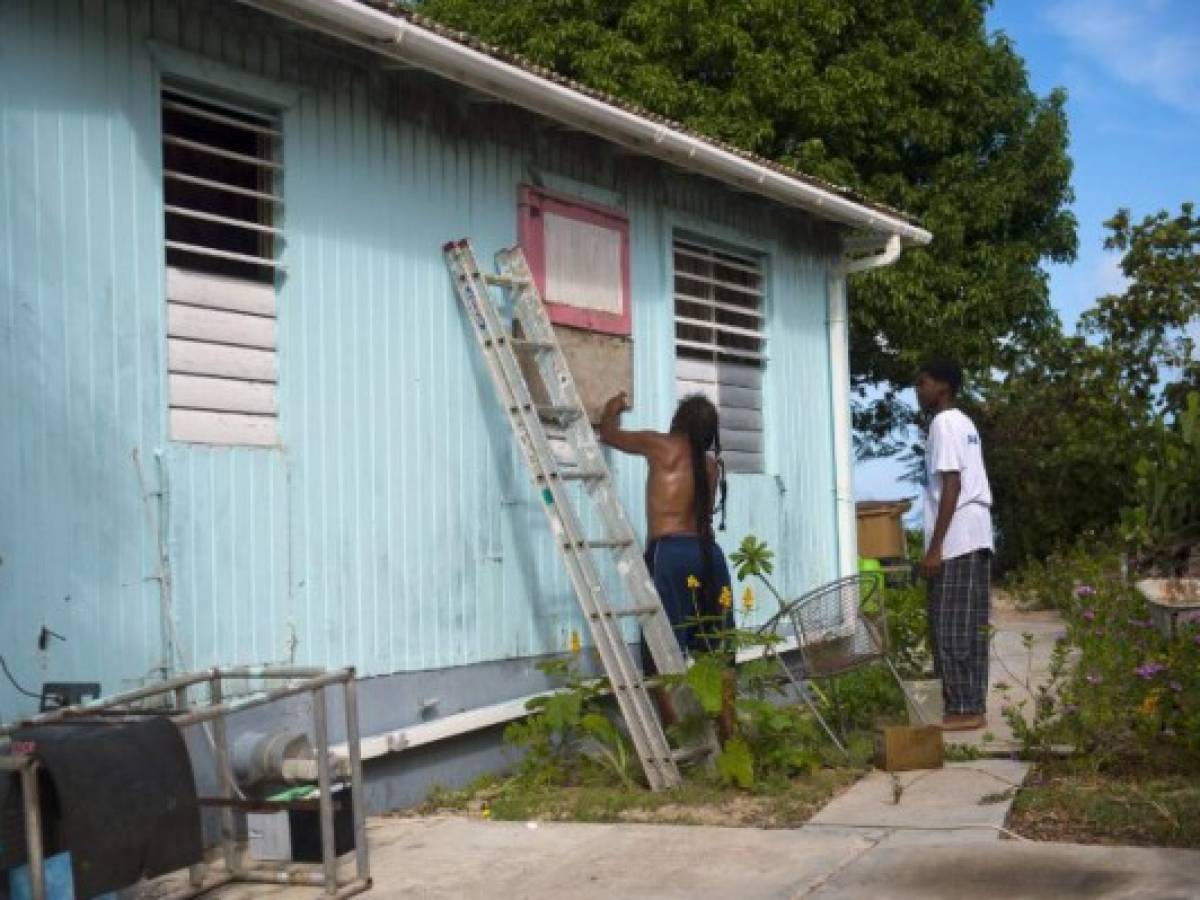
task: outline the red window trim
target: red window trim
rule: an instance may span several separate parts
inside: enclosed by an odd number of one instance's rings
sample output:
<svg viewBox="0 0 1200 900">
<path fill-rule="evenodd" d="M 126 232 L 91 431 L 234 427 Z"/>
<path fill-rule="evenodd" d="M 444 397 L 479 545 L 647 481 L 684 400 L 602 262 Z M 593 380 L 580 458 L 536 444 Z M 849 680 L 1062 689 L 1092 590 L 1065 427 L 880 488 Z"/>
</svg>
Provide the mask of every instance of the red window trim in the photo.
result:
<svg viewBox="0 0 1200 900">
<path fill-rule="evenodd" d="M 629 222 L 627 216 L 620 210 L 523 184 L 520 188 L 518 212 L 518 238 L 552 322 L 592 331 L 624 336 L 632 334 L 632 319 L 630 279 Z M 549 297 L 546 291 L 545 239 L 543 213 L 548 211 L 564 217 L 619 231 L 620 238 L 620 273 L 623 304 L 619 315 L 584 309 Z"/>
</svg>

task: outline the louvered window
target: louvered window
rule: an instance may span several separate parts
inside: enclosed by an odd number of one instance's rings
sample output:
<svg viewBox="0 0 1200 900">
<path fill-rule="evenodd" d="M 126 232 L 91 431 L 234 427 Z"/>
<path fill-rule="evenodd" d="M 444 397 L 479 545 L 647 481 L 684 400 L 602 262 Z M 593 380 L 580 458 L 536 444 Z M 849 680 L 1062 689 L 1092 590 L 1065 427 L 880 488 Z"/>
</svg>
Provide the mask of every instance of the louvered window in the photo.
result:
<svg viewBox="0 0 1200 900">
<path fill-rule="evenodd" d="M 766 358 L 764 323 L 763 266 L 759 256 L 712 247 L 687 238 L 674 240 L 674 287 L 677 389 L 680 397 L 700 392 L 710 397 L 720 411 L 722 447 L 729 472 L 758 473 L 764 471 L 762 395 L 762 379 Z"/>
<path fill-rule="evenodd" d="M 277 116 L 177 89 L 166 89 L 162 96 L 164 198 L 167 276 L 170 433 L 172 440 L 213 444 L 275 445 L 277 441 L 276 291 L 280 229 L 281 136 Z"/>
</svg>

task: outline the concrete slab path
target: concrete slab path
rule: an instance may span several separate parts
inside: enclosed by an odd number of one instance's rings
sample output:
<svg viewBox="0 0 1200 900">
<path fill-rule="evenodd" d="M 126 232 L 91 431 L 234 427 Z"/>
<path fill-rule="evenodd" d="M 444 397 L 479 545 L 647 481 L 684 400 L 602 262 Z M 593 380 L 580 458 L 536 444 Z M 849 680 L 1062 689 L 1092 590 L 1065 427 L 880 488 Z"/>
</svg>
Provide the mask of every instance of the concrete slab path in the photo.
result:
<svg viewBox="0 0 1200 900">
<path fill-rule="evenodd" d="M 769 832 L 748 828 L 544 823 L 533 829 L 515 822 L 485 822 L 448 817 L 371 821 L 372 870 L 376 886 L 364 898 L 420 898 L 424 900 L 614 900 L 666 900 L 716 898 L 746 900 L 1024 900 L 1194 900 L 1200 896 L 1200 852 L 986 840 L 915 846 L 894 845 L 864 835 L 806 829 Z M 221 900 L 319 900 L 317 889 L 235 885 L 211 894 Z"/>
<path fill-rule="evenodd" d="M 671 900 L 709 898 L 745 900 L 1080 900 L 1195 900 L 1200 894 L 1200 852 L 986 840 L 915 847 L 891 844 L 866 834 L 812 829 L 770 831 L 692 826 L 612 825 L 496 823 L 459 818 L 373 819 L 370 824 L 374 889 L 363 898 L 421 898 L 425 900 Z M 319 900 L 320 894 L 310 887 L 230 886 L 210 895 L 221 900 Z"/>
<path fill-rule="evenodd" d="M 1027 700 L 1032 708 L 1032 695 L 1022 683 L 1027 681 L 1035 690 L 1048 680 L 1050 660 L 1055 643 L 1065 632 L 1065 625 L 1059 613 L 1048 611 L 1022 612 L 993 607 L 991 623 L 995 632 L 991 645 L 986 728 L 946 734 L 946 744 L 958 744 L 976 748 L 984 752 L 1009 752 L 1021 748 L 1000 710 L 1006 703 Z M 1031 645 L 1027 650 L 1024 640 L 1026 634 L 1031 635 Z M 996 689 L 997 684 L 1008 685 L 1008 691 Z"/>
<path fill-rule="evenodd" d="M 944 769 L 899 773 L 873 772 L 830 803 L 813 818 L 804 830 L 818 833 L 840 828 L 871 838 L 878 845 L 925 845 L 998 840 L 1017 789 L 1028 773 L 1029 764 L 1010 760 L 981 759 L 977 761 L 947 764 Z"/>
</svg>

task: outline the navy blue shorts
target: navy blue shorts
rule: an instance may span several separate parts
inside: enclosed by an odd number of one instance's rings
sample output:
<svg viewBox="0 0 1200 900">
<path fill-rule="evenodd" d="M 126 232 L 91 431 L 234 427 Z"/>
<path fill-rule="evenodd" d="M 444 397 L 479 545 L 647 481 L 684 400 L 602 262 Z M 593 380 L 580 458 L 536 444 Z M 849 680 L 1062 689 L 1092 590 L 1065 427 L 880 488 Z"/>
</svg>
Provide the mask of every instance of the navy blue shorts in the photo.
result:
<svg viewBox="0 0 1200 900">
<path fill-rule="evenodd" d="M 667 535 L 650 541 L 645 551 L 645 561 L 683 653 L 717 650 L 717 645 L 710 639 L 713 632 L 733 627 L 732 609 L 722 610 L 717 599 L 722 589 L 732 587 L 728 566 L 722 549 L 712 541 L 712 590 L 705 590 L 704 571 L 700 540 L 696 535 Z M 643 639 L 642 656 L 644 671 L 651 675 L 655 669 Z M 694 589 L 688 586 L 689 578 L 701 580 L 701 586 Z M 724 615 L 725 624 L 718 620 Z"/>
</svg>

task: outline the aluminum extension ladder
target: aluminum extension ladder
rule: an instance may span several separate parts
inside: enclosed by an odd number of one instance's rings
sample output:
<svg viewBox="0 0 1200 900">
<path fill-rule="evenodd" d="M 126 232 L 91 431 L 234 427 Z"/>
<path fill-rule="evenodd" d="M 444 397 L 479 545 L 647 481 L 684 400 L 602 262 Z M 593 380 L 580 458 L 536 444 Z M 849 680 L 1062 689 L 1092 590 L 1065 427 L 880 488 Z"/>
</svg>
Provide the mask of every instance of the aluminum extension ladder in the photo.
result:
<svg viewBox="0 0 1200 900">
<path fill-rule="evenodd" d="M 699 745 L 672 752 L 656 709 L 619 624 L 624 617 L 637 617 L 656 668 L 665 675 L 685 672 L 685 661 L 649 572 L 593 430 L 521 249 L 502 250 L 496 257 L 497 275 L 482 274 L 469 240 L 447 243 L 442 249 L 458 295 L 490 372 L 498 397 L 520 447 L 579 602 L 651 788 L 657 790 L 681 784 L 677 761 L 707 755 L 715 760 L 716 740 L 709 728 Z M 611 606 L 592 551 L 611 551 L 629 605 Z M 587 537 L 580 514 L 573 504 L 568 482 L 581 482 L 604 529 L 604 535 Z M 514 337 L 506 328 L 489 289 L 494 286 L 507 290 L 522 337 Z M 549 395 L 549 403 L 536 404 L 518 358 L 518 353 L 535 363 Z M 553 442 L 566 445 L 567 461 L 556 455 Z"/>
</svg>

